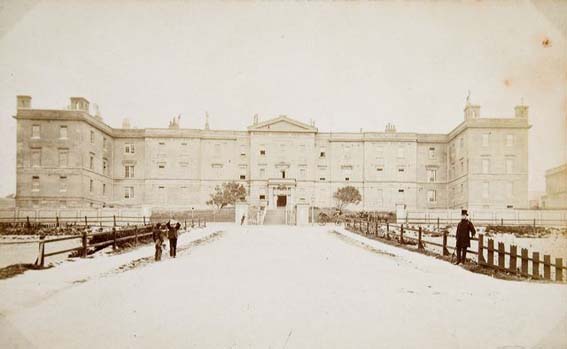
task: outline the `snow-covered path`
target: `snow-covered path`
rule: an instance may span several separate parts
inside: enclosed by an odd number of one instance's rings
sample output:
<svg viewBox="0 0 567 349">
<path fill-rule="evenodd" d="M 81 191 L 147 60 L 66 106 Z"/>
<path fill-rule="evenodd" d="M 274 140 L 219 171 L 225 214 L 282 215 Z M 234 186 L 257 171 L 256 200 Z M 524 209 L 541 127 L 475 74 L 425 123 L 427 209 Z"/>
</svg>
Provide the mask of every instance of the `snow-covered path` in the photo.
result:
<svg viewBox="0 0 567 349">
<path fill-rule="evenodd" d="M 180 244 L 189 248 L 179 252 L 177 258 L 121 271 L 120 266 L 153 253 L 150 246 L 116 256 L 68 262 L 47 271 L 31 272 L 0 283 L 0 347 L 93 347 L 263 348 L 486 348 L 512 346 L 549 348 L 553 345 L 567 344 L 567 286 L 504 281 L 473 273 L 438 260 L 366 239 L 340 229 L 340 234 L 331 232 L 334 227 L 279 227 L 212 225 L 205 230 L 183 235 Z M 224 232 L 198 244 L 192 242 L 220 230 Z"/>
</svg>

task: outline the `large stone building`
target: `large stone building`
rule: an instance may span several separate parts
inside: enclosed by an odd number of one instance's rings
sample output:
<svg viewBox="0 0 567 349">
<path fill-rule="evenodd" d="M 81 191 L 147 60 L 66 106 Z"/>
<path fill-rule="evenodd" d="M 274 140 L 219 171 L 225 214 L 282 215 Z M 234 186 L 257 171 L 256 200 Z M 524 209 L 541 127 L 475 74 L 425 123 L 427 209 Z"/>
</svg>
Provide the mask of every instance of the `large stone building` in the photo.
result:
<svg viewBox="0 0 567 349">
<path fill-rule="evenodd" d="M 348 185 L 358 187 L 363 199 L 357 209 L 394 211 L 401 206 L 410 209 L 445 208 L 527 208 L 528 150 L 528 106 L 517 106 L 513 118 L 480 118 L 480 106 L 467 104 L 464 111 L 464 120 L 448 134 L 420 134 L 409 132 L 397 132 L 393 125 L 388 125 L 385 131 L 322 133 L 312 124 L 307 124 L 282 116 L 261 122 L 255 116 L 253 124 L 243 131 L 210 130 L 207 123 L 204 129 L 181 129 L 177 120 L 172 120 L 168 128 L 154 129 L 111 128 L 98 116 L 89 114 L 89 101 L 80 97 L 73 97 L 67 110 L 32 109 L 30 96 L 17 96 L 17 207 L 82 207 L 123 206 L 138 207 L 204 208 L 215 186 L 227 181 L 237 181 L 247 186 L 249 204 L 273 207 L 294 205 L 301 202 L 323 207 L 334 206 L 333 194 L 338 188 Z"/>
<path fill-rule="evenodd" d="M 546 193 L 542 199 L 542 206 L 546 209 L 567 209 L 567 163 L 547 170 L 545 174 L 546 178 Z"/>
</svg>

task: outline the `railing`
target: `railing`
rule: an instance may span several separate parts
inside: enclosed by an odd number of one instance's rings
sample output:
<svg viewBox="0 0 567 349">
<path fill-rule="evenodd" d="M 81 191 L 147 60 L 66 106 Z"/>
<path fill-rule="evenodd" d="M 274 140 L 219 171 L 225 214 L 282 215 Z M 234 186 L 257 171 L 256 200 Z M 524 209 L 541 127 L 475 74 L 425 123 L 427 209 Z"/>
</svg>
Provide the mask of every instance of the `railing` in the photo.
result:
<svg viewBox="0 0 567 349">
<path fill-rule="evenodd" d="M 79 256 L 83 258 L 87 256 L 89 249 L 103 247 L 112 245 L 113 249 L 116 249 L 119 243 L 133 240 L 136 247 L 140 241 L 153 235 L 153 224 L 158 222 L 147 222 L 145 217 L 141 217 L 142 224 L 139 224 L 138 216 L 131 220 L 126 220 L 126 216 L 119 220 L 114 216 L 108 221 L 112 223 L 110 230 L 94 233 L 88 233 L 91 222 L 100 227 L 108 227 L 108 225 L 103 225 L 103 220 L 91 219 L 85 216 L 84 225 L 72 225 L 74 231 L 83 229 L 81 233 L 68 236 L 56 237 L 48 239 L 46 237 L 49 233 L 49 229 L 54 228 L 56 229 L 61 227 L 61 223 L 58 219 L 54 225 L 51 221 L 33 222 L 26 220 L 23 222 L 10 222 L 14 224 L 22 223 L 29 233 L 40 228 L 44 229 L 38 240 L 26 241 L 14 241 L 0 242 L 0 245 L 15 245 L 35 243 L 39 243 L 39 249 L 37 258 L 34 265 L 40 268 L 44 267 L 46 258 L 62 254 L 76 252 Z M 80 240 L 80 246 L 78 246 L 46 252 L 46 245 L 69 240 Z M 204 217 L 181 222 L 186 230 L 189 222 L 190 227 L 206 227 L 207 221 Z M 119 223 L 126 223 L 120 227 Z"/>
<path fill-rule="evenodd" d="M 531 258 L 527 248 L 522 248 L 518 255 L 518 245 L 510 245 L 507 252 L 504 242 L 497 242 L 497 249 L 493 239 L 488 239 L 485 247 L 483 234 L 479 234 L 477 238 L 470 239 L 477 242 L 477 249 L 467 249 L 467 253 L 471 253 L 477 257 L 476 263 L 480 266 L 522 277 L 535 279 L 552 280 L 552 270 L 556 281 L 560 282 L 564 281 L 563 275 L 567 268 L 563 262 L 563 258 L 555 258 L 553 263 L 550 255 L 543 255 L 543 261 L 539 252 L 532 252 Z M 456 238 L 445 230 L 436 232 L 427 231 L 420 226 L 418 227 L 399 224 L 382 223 L 377 221 L 347 220 L 346 228 L 351 231 L 367 237 L 383 240 L 396 240 L 402 245 L 414 244 L 417 251 L 424 252 L 428 249 L 434 253 L 429 246 L 435 246 L 441 249 L 441 255 L 446 256 L 452 255 L 448 250 L 457 250 L 448 244 L 448 237 Z M 442 237 L 442 243 L 424 239 L 425 234 Z M 406 236 L 408 231 L 417 232 L 417 237 Z M 540 265 L 543 265 L 543 275 L 540 274 Z M 505 262 L 508 256 L 508 263 Z M 497 258 L 495 263 L 495 255 Z"/>
<path fill-rule="evenodd" d="M 567 219 L 523 218 L 480 218 L 474 218 L 475 225 L 490 225 L 523 226 L 530 225 L 535 227 L 538 226 L 567 226 Z M 442 219 L 438 218 L 406 218 L 399 218 L 397 222 L 404 222 L 404 224 L 430 224 L 453 225 L 458 224 L 462 218 L 446 218 Z"/>
</svg>

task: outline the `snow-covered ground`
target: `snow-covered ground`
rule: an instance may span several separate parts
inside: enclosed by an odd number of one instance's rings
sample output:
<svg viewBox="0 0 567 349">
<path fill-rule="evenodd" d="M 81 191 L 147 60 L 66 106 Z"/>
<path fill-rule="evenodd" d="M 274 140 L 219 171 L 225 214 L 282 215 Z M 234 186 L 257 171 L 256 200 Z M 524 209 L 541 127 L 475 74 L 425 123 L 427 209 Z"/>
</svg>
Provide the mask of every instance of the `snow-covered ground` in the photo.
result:
<svg viewBox="0 0 567 349">
<path fill-rule="evenodd" d="M 153 254 L 152 246 L 147 246 L 117 255 L 100 255 L 95 258 L 65 262 L 49 270 L 34 271 L 0 282 L 0 347 L 110 347 L 154 348 L 167 347 L 200 348 L 430 348 L 561 347 L 567 345 L 567 286 L 498 280 L 471 272 L 437 259 L 369 240 L 336 227 L 237 226 L 229 224 L 211 224 L 207 228 L 182 235 L 177 259 L 166 257 L 159 263 L 146 263 Z"/>
</svg>

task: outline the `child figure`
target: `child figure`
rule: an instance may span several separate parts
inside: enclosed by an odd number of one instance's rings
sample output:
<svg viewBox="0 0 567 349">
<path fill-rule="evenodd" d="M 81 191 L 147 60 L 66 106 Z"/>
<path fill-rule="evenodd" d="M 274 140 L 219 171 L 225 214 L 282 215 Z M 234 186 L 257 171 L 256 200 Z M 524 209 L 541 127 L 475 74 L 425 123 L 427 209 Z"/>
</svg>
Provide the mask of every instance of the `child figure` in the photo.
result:
<svg viewBox="0 0 567 349">
<path fill-rule="evenodd" d="M 155 245 L 155 261 L 159 261 L 161 260 L 162 250 L 162 246 L 164 242 L 163 233 L 162 235 L 161 228 L 161 224 L 157 223 L 153 231 L 153 238 Z"/>
</svg>

